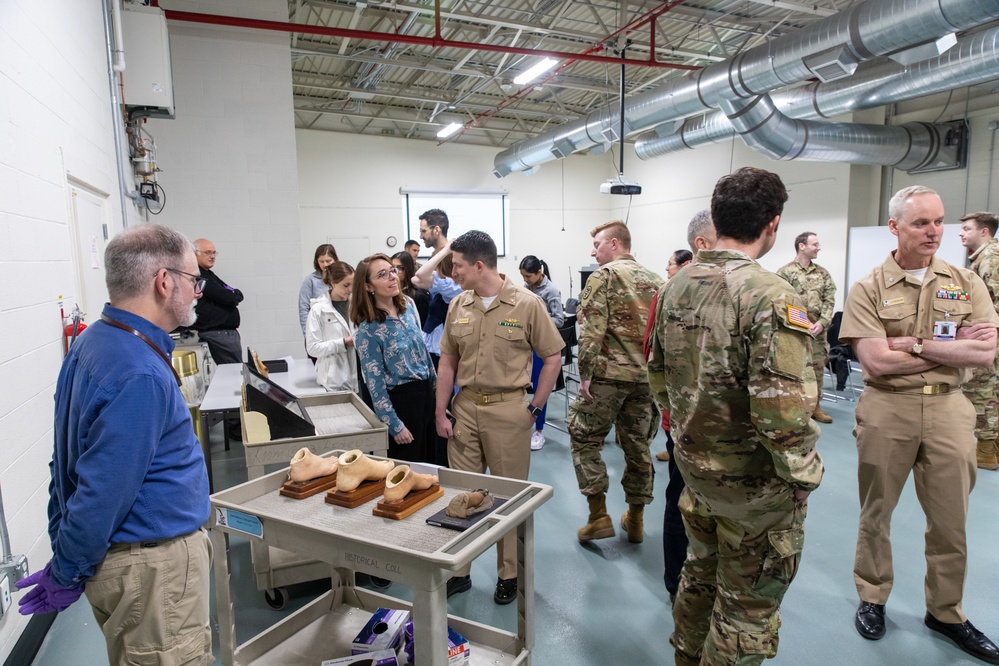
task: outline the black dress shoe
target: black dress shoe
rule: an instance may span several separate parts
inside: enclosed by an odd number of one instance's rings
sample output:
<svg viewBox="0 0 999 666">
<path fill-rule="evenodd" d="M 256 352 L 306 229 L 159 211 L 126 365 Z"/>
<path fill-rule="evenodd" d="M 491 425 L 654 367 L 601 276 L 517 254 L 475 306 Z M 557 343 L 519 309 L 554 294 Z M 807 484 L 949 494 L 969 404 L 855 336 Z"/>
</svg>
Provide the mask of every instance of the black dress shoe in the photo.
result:
<svg viewBox="0 0 999 666">
<path fill-rule="evenodd" d="M 943 623 L 927 612 L 924 621 L 925 625 L 932 630 L 940 633 L 954 641 L 957 646 L 967 653 L 991 664 L 999 664 L 999 647 L 968 621 L 961 623 Z"/>
<path fill-rule="evenodd" d="M 886 631 L 885 622 L 885 606 L 882 604 L 876 604 L 862 601 L 858 608 L 855 619 L 855 626 L 860 635 L 869 640 L 876 640 L 880 639 L 884 636 Z"/>
<path fill-rule="evenodd" d="M 471 589 L 471 581 L 470 576 L 457 576 L 450 578 L 447 582 L 447 597 L 449 598 L 455 594 L 465 592 Z"/>
<path fill-rule="evenodd" d="M 510 579 L 498 579 L 494 595 L 494 603 L 501 605 L 505 605 L 510 603 L 516 599 L 517 591 L 517 577 Z"/>
</svg>

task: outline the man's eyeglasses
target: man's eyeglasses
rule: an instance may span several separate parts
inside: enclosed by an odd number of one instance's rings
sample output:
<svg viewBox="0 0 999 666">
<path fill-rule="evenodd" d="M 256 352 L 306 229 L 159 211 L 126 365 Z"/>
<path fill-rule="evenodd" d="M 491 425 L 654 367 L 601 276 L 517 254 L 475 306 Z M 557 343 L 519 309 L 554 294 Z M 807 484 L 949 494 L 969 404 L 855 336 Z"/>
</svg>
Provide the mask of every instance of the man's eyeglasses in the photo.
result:
<svg viewBox="0 0 999 666">
<path fill-rule="evenodd" d="M 196 253 L 203 254 L 209 256 L 218 256 L 218 251 L 215 250 L 207 251 L 196 250 Z"/>
<path fill-rule="evenodd" d="M 177 269 L 167 267 L 167 271 L 187 276 L 193 280 L 194 290 L 196 294 L 202 293 L 206 280 L 198 275 L 191 274 Z"/>
<path fill-rule="evenodd" d="M 375 274 L 374 278 L 378 280 L 385 280 L 391 275 L 398 275 L 399 269 L 394 267 L 390 269 L 384 269 Z"/>
</svg>

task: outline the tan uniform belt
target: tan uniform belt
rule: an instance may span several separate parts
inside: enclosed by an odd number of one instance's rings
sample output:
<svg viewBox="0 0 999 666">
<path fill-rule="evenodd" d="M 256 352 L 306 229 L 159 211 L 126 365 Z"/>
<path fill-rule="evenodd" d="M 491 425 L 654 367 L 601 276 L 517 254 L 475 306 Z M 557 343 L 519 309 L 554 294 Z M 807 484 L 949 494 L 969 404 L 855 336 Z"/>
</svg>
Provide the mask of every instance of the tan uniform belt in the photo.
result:
<svg viewBox="0 0 999 666">
<path fill-rule="evenodd" d="M 493 403 L 507 401 L 525 396 L 525 389 L 518 389 L 504 392 L 488 393 L 482 393 L 471 390 L 467 388 L 462 388 L 462 392 L 477 403 L 481 405 L 485 405 Z"/>
<path fill-rule="evenodd" d="M 909 394 L 935 395 L 951 393 L 952 386 L 948 384 L 941 384 L 925 385 L 921 387 L 896 387 L 868 382 L 866 385 L 879 390 L 890 392 Z"/>
</svg>

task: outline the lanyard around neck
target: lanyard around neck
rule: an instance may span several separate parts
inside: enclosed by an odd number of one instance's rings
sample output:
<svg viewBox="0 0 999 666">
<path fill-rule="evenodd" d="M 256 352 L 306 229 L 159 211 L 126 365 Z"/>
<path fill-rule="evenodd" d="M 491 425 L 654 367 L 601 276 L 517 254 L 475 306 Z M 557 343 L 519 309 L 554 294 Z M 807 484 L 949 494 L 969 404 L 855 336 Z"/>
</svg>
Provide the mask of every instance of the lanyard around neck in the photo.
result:
<svg viewBox="0 0 999 666">
<path fill-rule="evenodd" d="M 171 370 L 179 387 L 183 385 L 180 377 L 170 360 L 149 338 L 139 331 L 113 319 L 102 313 L 101 320 L 110 325 L 134 335 L 145 343 L 158 354 Z"/>
</svg>

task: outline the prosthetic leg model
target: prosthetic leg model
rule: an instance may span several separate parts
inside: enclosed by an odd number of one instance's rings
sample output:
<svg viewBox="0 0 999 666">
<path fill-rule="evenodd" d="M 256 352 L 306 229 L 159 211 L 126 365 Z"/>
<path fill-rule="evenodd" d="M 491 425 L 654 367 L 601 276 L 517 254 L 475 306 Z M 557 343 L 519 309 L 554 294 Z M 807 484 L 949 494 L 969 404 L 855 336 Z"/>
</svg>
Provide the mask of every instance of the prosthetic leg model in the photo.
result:
<svg viewBox="0 0 999 666">
<path fill-rule="evenodd" d="M 394 468 L 387 476 L 385 485 L 384 498 L 373 510 L 373 515 L 399 520 L 408 516 L 424 506 L 443 496 L 444 490 L 440 487 L 437 476 L 415 472 L 408 465 L 401 465 Z"/>
<path fill-rule="evenodd" d="M 381 494 L 385 486 L 385 478 L 394 465 L 391 461 L 379 461 L 369 458 L 359 450 L 355 449 L 339 456 L 339 465 L 337 473 L 336 491 L 328 491 L 325 502 L 347 508 L 355 508 Z"/>
<path fill-rule="evenodd" d="M 339 464 L 337 457 L 319 457 L 303 446 L 295 455 L 290 462 L 288 478 L 279 491 L 281 495 L 297 499 L 303 499 L 333 487 L 337 481 L 337 472 Z"/>
</svg>

